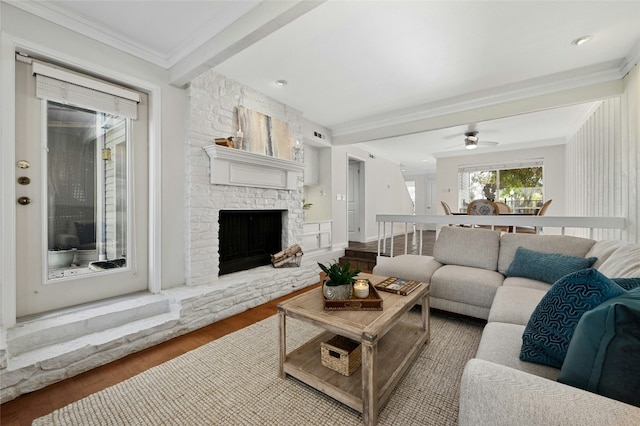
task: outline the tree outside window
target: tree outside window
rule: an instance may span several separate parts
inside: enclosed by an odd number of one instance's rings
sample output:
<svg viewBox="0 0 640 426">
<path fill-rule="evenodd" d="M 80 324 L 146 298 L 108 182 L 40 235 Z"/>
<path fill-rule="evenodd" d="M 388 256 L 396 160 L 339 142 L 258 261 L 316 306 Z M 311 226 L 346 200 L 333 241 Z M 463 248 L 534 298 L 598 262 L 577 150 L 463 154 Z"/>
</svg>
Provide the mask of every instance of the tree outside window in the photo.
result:
<svg viewBox="0 0 640 426">
<path fill-rule="evenodd" d="M 478 167 L 473 170 L 460 170 L 459 175 L 459 208 L 464 212 L 469 202 L 478 199 L 488 199 L 503 202 L 510 206 L 513 212 L 536 213 L 543 203 L 543 166 L 499 168 L 488 167 L 484 169 Z"/>
</svg>

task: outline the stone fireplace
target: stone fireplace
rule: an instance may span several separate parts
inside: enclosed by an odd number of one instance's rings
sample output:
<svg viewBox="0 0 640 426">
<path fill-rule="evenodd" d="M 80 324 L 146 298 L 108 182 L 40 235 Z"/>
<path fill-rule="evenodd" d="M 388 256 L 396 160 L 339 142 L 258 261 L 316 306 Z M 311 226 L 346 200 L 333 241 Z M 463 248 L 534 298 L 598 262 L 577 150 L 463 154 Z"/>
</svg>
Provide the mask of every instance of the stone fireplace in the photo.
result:
<svg viewBox="0 0 640 426">
<path fill-rule="evenodd" d="M 317 282 L 317 268 L 308 267 L 276 273 L 271 264 L 238 272 L 226 273 L 226 266 L 220 264 L 220 213 L 231 211 L 280 211 L 282 224 L 281 245 L 276 251 L 301 242 L 304 217 L 302 208 L 304 163 L 301 155 L 297 155 L 295 160 L 286 160 L 257 154 L 213 144 L 214 139 L 234 135 L 238 132 L 237 107 L 242 106 L 275 117 L 289 125 L 292 141 L 303 140 L 301 115 L 299 111 L 275 102 L 264 95 L 211 71 L 203 74 L 192 81 L 188 90 L 187 129 L 185 164 L 186 186 L 186 224 L 185 273 L 187 286 L 205 285 L 224 286 L 226 282 L 241 276 L 243 281 L 252 282 L 273 286 L 273 295 L 286 294 L 285 287 L 301 287 Z M 279 274 L 285 282 L 272 282 Z"/>
</svg>

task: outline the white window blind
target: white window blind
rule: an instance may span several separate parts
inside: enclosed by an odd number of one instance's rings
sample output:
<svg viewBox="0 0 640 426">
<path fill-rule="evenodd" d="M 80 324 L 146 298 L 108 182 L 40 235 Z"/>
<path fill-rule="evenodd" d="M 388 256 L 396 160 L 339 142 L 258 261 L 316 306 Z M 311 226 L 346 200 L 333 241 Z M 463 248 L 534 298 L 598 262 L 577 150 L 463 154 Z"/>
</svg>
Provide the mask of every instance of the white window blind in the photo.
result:
<svg viewBox="0 0 640 426">
<path fill-rule="evenodd" d="M 93 79 L 59 68 L 35 61 L 32 64 L 32 73 L 36 75 L 36 97 L 60 103 L 89 109 L 132 119 L 137 119 L 137 105 L 140 101 L 139 93 L 101 81 Z"/>
<path fill-rule="evenodd" d="M 544 165 L 544 161 L 541 159 L 533 159 L 531 160 L 525 160 L 517 162 L 501 163 L 496 163 L 481 165 L 460 166 L 458 169 L 459 173 L 468 173 L 481 171 L 496 170 L 504 170 L 525 168 L 536 167 L 541 167 Z"/>
</svg>

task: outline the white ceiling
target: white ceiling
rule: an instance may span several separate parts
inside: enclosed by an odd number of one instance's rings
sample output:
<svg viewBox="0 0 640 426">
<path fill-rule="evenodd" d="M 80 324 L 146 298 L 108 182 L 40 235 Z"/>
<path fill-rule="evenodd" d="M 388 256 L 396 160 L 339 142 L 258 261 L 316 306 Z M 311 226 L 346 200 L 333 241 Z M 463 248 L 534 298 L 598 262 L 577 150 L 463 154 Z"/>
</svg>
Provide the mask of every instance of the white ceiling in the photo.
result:
<svg viewBox="0 0 640 426">
<path fill-rule="evenodd" d="M 179 86 L 192 75 L 210 67 L 230 78 L 302 111 L 307 119 L 331 130 L 336 144 L 368 142 L 361 145 L 364 149 L 402 164 L 408 173 L 435 172 L 435 151 L 454 156 L 463 145 L 463 132 L 471 125 L 480 130 L 480 140 L 499 141 L 497 146 L 477 149 L 481 151 L 564 143 L 582 123 L 593 106 L 592 102 L 521 116 L 487 120 L 476 123 L 448 120 L 444 130 L 433 123 L 421 126 L 422 120 L 500 102 L 621 78 L 638 59 L 640 48 L 640 1 L 266 1 L 6 1 L 13 5 L 104 42 L 169 70 L 170 79 Z M 593 36 L 591 41 L 577 48 L 570 42 L 583 35 Z M 273 83 L 280 78 L 288 81 L 288 85 L 280 88 Z"/>
</svg>

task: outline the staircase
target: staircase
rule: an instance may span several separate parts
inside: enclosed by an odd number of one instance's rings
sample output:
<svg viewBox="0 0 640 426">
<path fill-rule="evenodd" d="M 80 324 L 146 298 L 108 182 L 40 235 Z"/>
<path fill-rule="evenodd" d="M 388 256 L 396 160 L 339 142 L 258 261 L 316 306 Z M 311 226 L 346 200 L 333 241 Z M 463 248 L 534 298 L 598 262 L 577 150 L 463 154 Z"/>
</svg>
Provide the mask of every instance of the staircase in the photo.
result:
<svg viewBox="0 0 640 426">
<path fill-rule="evenodd" d="M 368 251 L 364 249 L 358 249 L 347 248 L 345 251 L 345 255 L 339 259 L 339 264 L 343 265 L 350 262 L 352 268 L 357 268 L 364 272 L 371 272 L 376 264 L 377 253 L 375 252 Z"/>
<path fill-rule="evenodd" d="M 352 267 L 360 269 L 365 272 L 371 272 L 376 263 L 378 248 L 378 241 L 363 243 L 349 241 L 349 246 L 345 250 L 345 255 L 339 259 L 339 263 L 343 265 L 348 262 Z M 408 234 L 406 243 L 407 247 L 407 254 L 421 254 L 427 256 L 433 255 L 433 250 L 436 238 L 436 231 L 424 231 L 422 234 L 422 254 L 419 250 L 420 244 L 420 240 L 417 233 L 412 233 Z M 403 234 L 394 237 L 394 256 L 404 253 L 405 247 L 405 236 Z M 385 252 L 381 253 L 381 256 L 390 257 L 391 240 L 388 237 L 381 247 L 386 248 Z"/>
</svg>

